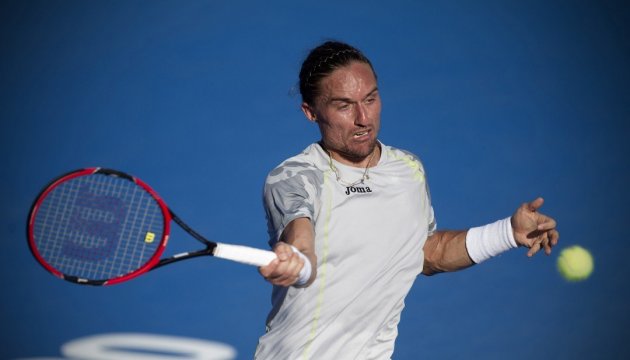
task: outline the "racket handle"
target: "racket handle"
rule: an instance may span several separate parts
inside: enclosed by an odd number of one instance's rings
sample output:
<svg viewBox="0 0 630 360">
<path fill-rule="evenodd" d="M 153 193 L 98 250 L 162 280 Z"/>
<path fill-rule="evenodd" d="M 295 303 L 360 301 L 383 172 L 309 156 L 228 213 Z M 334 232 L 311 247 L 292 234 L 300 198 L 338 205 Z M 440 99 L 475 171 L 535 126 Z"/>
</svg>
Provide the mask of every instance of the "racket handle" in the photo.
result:
<svg viewBox="0 0 630 360">
<path fill-rule="evenodd" d="M 217 243 L 213 256 L 242 263 L 257 266 L 265 266 L 275 259 L 276 259 L 276 255 L 274 252 L 245 246 Z M 310 261 L 297 249 L 292 246 L 293 251 L 299 254 L 304 261 L 304 265 L 299 274 L 296 284 L 298 286 L 305 285 L 310 278 L 312 269 Z"/>
<path fill-rule="evenodd" d="M 214 251 L 214 256 L 217 257 L 242 263 L 257 266 L 266 266 L 277 257 L 274 252 L 245 246 L 218 243 Z"/>
</svg>

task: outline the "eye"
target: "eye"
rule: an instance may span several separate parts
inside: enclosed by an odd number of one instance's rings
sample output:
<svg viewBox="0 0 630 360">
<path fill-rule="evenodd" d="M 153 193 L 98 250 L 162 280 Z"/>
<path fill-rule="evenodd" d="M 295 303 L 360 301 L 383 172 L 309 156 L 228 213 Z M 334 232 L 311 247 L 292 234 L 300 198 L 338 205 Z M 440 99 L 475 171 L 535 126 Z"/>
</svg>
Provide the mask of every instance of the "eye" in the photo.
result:
<svg viewBox="0 0 630 360">
<path fill-rule="evenodd" d="M 379 101 L 379 96 L 378 92 L 374 91 L 367 96 L 364 101 L 367 104 L 373 104 Z"/>
</svg>

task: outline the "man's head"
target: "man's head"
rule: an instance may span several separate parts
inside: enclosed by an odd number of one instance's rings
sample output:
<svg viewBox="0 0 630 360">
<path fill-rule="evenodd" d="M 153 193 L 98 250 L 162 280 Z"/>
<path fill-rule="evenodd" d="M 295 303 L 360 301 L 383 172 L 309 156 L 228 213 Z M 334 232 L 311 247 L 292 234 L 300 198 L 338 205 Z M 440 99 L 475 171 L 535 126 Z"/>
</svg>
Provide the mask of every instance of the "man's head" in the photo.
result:
<svg viewBox="0 0 630 360">
<path fill-rule="evenodd" d="M 302 96 L 302 101 L 312 105 L 315 99 L 319 94 L 319 84 L 321 80 L 329 75 L 335 70 L 341 67 L 348 65 L 352 62 L 361 62 L 369 65 L 376 79 L 376 75 L 369 59 L 359 50 L 345 43 L 334 41 L 328 41 L 311 50 L 307 57 L 303 62 L 299 76 L 300 92 Z"/>
<path fill-rule="evenodd" d="M 320 129 L 324 146 L 336 160 L 355 166 L 365 166 L 374 152 L 378 152 L 377 137 L 380 126 L 380 116 L 381 104 L 377 86 L 376 76 L 370 62 L 359 50 L 341 42 L 327 42 L 312 50 L 304 62 L 300 74 L 300 90 L 303 98 L 302 109 L 309 120 L 316 122 Z"/>
</svg>

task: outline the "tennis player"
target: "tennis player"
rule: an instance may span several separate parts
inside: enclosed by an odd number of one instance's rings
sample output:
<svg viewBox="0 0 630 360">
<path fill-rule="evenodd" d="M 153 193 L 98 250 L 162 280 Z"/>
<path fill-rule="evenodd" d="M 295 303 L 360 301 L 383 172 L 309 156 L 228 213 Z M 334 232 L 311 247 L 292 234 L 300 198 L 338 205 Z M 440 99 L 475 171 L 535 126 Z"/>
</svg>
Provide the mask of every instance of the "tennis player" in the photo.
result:
<svg viewBox="0 0 630 360">
<path fill-rule="evenodd" d="M 309 146 L 299 154 L 284 161 L 268 175 L 263 192 L 271 245 L 278 256 L 272 263 L 259 269 L 262 276 L 273 284 L 272 309 L 267 320 L 266 333 L 260 338 L 255 356 L 257 360 L 300 359 L 390 359 L 393 354 L 398 325 L 405 298 L 416 277 L 421 273 L 427 275 L 464 269 L 513 248 L 526 247 L 530 257 L 542 250 L 549 255 L 559 239 L 555 220 L 538 212 L 544 201 L 539 198 L 520 206 L 512 216 L 486 225 L 462 231 L 438 231 L 423 165 L 416 155 L 378 141 L 381 106 L 376 74 L 370 62 L 358 49 L 340 42 L 326 42 L 312 50 L 303 63 L 299 76 L 303 113 L 320 128 L 321 140 Z M 301 278 L 298 273 L 305 266 L 310 270 Z"/>
</svg>

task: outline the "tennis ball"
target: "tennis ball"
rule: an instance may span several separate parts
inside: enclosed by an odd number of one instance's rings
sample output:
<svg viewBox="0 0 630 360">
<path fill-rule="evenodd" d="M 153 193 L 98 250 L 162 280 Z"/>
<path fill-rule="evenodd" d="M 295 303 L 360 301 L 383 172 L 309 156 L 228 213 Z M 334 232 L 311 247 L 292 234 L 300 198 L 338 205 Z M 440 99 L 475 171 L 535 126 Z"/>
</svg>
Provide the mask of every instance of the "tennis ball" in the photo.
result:
<svg viewBox="0 0 630 360">
<path fill-rule="evenodd" d="M 566 248 L 561 251 L 557 261 L 557 267 L 562 277 L 569 281 L 575 282 L 584 280 L 590 276 L 594 268 L 594 263 L 593 258 L 589 251 L 578 245 L 574 245 Z"/>
</svg>

